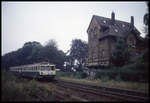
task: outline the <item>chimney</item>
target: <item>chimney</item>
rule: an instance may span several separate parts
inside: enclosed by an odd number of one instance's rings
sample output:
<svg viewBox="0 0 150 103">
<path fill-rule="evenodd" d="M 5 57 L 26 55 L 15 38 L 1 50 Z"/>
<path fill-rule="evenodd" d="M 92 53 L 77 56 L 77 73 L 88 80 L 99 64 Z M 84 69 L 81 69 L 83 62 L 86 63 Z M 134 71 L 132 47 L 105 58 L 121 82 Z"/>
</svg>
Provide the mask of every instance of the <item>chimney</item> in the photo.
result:
<svg viewBox="0 0 150 103">
<path fill-rule="evenodd" d="M 131 16 L 131 27 L 134 27 L 134 18 L 135 17 Z"/>
<path fill-rule="evenodd" d="M 115 13 L 113 11 L 111 15 L 112 22 L 115 22 Z"/>
</svg>

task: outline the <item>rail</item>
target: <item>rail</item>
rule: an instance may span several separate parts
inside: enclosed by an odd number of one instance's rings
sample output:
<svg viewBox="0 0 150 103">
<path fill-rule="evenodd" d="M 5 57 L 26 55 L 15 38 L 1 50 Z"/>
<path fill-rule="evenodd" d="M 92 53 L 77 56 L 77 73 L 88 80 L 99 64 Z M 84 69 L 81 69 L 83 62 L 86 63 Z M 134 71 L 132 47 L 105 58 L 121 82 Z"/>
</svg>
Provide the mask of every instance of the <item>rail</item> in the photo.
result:
<svg viewBox="0 0 150 103">
<path fill-rule="evenodd" d="M 87 85 L 89 84 L 76 83 L 68 81 L 60 80 L 59 79 L 57 80 L 60 87 L 61 86 L 67 87 L 73 89 L 79 90 L 83 92 L 91 93 L 93 94 L 106 96 L 112 98 L 119 99 L 117 100 L 130 101 L 148 101 L 149 99 L 149 98 L 148 94 L 136 91 L 125 89 L 112 88 L 108 87 L 101 86 Z"/>
</svg>

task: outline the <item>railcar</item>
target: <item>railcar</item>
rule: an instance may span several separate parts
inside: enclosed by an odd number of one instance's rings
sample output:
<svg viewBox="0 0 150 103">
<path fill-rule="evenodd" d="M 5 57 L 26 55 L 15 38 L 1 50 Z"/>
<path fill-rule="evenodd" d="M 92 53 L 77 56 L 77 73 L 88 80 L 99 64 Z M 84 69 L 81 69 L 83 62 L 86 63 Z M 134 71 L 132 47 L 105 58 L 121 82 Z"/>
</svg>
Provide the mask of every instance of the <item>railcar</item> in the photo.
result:
<svg viewBox="0 0 150 103">
<path fill-rule="evenodd" d="M 41 78 L 54 79 L 54 78 L 56 75 L 56 69 L 54 64 L 51 64 L 47 62 L 40 62 L 42 63 L 37 63 L 25 65 L 19 66 L 10 67 L 9 71 L 10 69 L 10 73 L 11 72 L 16 75 L 27 77 L 36 78 Z"/>
</svg>

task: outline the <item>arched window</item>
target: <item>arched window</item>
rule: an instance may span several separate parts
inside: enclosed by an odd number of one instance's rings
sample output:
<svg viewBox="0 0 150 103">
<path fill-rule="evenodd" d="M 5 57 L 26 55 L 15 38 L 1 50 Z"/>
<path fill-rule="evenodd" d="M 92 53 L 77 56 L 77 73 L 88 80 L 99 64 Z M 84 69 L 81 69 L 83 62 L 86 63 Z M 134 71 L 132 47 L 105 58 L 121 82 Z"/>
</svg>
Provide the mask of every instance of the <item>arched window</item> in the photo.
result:
<svg viewBox="0 0 150 103">
<path fill-rule="evenodd" d="M 100 52 L 100 57 L 103 58 L 105 53 L 104 49 L 101 49 Z"/>
<path fill-rule="evenodd" d="M 103 48 L 102 51 L 102 56 L 104 56 L 104 52 L 105 53 Z"/>
</svg>

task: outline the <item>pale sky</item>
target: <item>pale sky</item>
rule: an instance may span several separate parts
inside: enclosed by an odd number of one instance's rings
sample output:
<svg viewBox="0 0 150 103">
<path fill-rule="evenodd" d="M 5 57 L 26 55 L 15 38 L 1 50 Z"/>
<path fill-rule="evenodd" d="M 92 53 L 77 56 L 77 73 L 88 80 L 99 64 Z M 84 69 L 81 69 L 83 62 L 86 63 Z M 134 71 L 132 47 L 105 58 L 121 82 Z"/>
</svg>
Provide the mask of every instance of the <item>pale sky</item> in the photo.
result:
<svg viewBox="0 0 150 103">
<path fill-rule="evenodd" d="M 90 22 L 93 15 L 96 15 L 111 18 L 111 14 L 113 10 L 115 13 L 115 19 L 123 21 L 130 22 L 131 16 L 134 16 L 134 23 L 136 27 L 141 33 L 142 36 L 144 36 L 143 31 L 142 33 L 143 27 L 143 17 L 147 10 L 147 6 L 145 2 L 2 2 L 2 7 L 1 5 L 2 11 L 2 25 L 2 55 L 12 51 L 15 51 L 23 46 L 24 43 L 31 41 L 36 41 L 41 43 L 42 45 L 47 41 L 51 39 L 55 39 L 58 45 L 59 49 L 64 51 L 65 52 L 70 49 L 71 41 L 76 38 L 81 39 L 85 41 L 88 41 L 87 30 L 88 27 Z"/>
</svg>

